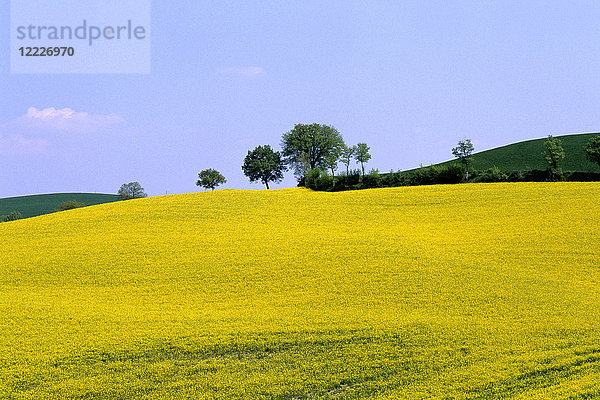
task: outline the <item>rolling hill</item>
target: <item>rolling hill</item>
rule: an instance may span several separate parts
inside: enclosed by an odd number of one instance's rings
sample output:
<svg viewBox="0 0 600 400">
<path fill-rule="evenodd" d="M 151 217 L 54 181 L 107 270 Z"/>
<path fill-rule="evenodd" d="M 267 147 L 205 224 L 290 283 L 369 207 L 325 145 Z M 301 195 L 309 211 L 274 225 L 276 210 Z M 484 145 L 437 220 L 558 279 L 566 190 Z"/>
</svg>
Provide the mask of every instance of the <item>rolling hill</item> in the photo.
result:
<svg viewBox="0 0 600 400">
<path fill-rule="evenodd" d="M 117 195 L 107 194 L 83 193 L 57 193 L 55 194 L 45 194 L 24 196 L 4 198 L 0 198 L 0 215 L 6 215 L 13 211 L 18 211 L 26 218 L 37 216 L 50 213 L 57 209 L 60 204 L 66 201 L 73 200 L 83 203 L 87 206 L 117 201 L 119 199 Z"/>
<path fill-rule="evenodd" d="M 29 399 L 359 399 L 583 399 L 600 397 L 600 278 L 599 183 L 515 183 L 405 187 L 333 193 L 296 189 L 261 191 L 225 190 L 109 203 L 0 224 L 3 251 L 0 272 L 0 398 Z"/>
<path fill-rule="evenodd" d="M 473 158 L 472 168 L 479 170 L 485 170 L 493 167 L 497 167 L 503 171 L 545 170 L 547 165 L 542 154 L 545 150 L 544 144 L 545 138 L 524 141 L 472 154 Z M 585 144 L 593 137 L 600 135 L 600 133 L 587 133 L 585 134 L 578 134 L 557 136 L 562 142 L 565 152 L 565 158 L 561 164 L 561 168 L 565 171 L 596 172 L 600 172 L 598 165 L 590 162 L 586 157 L 584 149 Z M 457 160 L 451 160 L 435 165 L 446 165 L 458 162 Z"/>
</svg>

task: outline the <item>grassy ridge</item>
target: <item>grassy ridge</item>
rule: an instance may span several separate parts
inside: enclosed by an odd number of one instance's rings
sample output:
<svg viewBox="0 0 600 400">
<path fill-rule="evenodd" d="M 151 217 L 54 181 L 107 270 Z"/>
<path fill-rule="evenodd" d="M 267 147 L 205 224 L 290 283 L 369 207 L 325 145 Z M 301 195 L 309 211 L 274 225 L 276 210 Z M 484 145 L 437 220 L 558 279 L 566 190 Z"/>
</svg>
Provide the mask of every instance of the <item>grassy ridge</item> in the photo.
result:
<svg viewBox="0 0 600 400">
<path fill-rule="evenodd" d="M 47 214 L 55 211 L 62 202 L 73 200 L 88 205 L 95 205 L 119 200 L 118 196 L 110 194 L 76 193 L 58 193 L 56 194 L 47 194 L 24 196 L 5 198 L 0 199 L 0 215 L 6 215 L 15 210 L 20 212 L 26 218 Z"/>
<path fill-rule="evenodd" d="M 294 189 L 271 191 L 219 191 L 118 202 L 2 224 L 0 234 L 8 251 L 0 261 L 0 398 L 124 399 L 129 398 L 269 399 L 316 398 L 562 399 L 600 397 L 600 300 L 598 296 L 600 247 L 598 226 L 600 183 L 520 183 L 410 187 L 331 193 Z"/>
<path fill-rule="evenodd" d="M 545 149 L 544 144 L 545 138 L 524 141 L 476 153 L 473 156 L 472 168 L 480 170 L 485 170 L 495 166 L 504 171 L 546 170 L 547 164 L 543 156 Z M 600 135 L 599 133 L 590 133 L 586 134 L 580 134 L 557 136 L 560 139 L 565 150 L 565 158 L 561 164 L 561 168 L 565 171 L 596 172 L 600 172 L 599 166 L 587 160 L 584 148 L 585 144 L 593 137 Z M 435 165 L 446 165 L 457 162 L 456 160 L 452 160 Z"/>
</svg>

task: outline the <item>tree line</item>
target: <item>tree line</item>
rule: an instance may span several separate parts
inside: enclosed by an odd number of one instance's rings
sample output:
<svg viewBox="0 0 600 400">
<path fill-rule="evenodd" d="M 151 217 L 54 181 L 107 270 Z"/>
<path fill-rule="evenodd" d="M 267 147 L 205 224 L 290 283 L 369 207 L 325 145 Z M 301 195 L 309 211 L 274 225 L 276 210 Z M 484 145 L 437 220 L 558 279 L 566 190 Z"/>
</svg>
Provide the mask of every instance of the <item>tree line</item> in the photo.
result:
<svg viewBox="0 0 600 400">
<path fill-rule="evenodd" d="M 350 166 L 353 160 L 361 166 L 362 175 L 365 176 L 365 165 L 371 158 L 369 146 L 365 142 L 351 146 L 347 146 L 338 130 L 331 126 L 314 123 L 312 124 L 296 124 L 292 130 L 283 134 L 281 142 L 281 151 L 276 151 L 268 144 L 258 146 L 248 152 L 241 167 L 244 174 L 252 182 L 263 183 L 268 190 L 270 182 L 279 183 L 283 178 L 284 171 L 292 170 L 297 179 L 299 186 L 304 186 L 308 174 L 312 171 L 318 170 L 331 172 L 334 179 L 340 163 L 344 164 L 346 168 L 346 174 L 350 174 Z M 201 171 L 198 175 L 197 185 L 212 190 L 226 182 L 225 177 L 213 168 Z"/>
<path fill-rule="evenodd" d="M 544 141 L 544 157 L 548 168 L 544 171 L 539 170 L 503 172 L 496 167 L 481 171 L 471 169 L 474 147 L 470 139 L 460 140 L 451 151 L 454 157 L 460 161 L 460 165 L 421 167 L 413 171 L 405 172 L 392 172 L 380 174 L 378 170 L 372 169 L 367 175 L 364 165 L 371 159 L 370 148 L 365 142 L 350 146 L 346 145 L 341 135 L 333 126 L 315 124 L 298 124 L 290 131 L 283 134 L 281 142 L 281 151 L 276 151 L 269 145 L 261 145 L 249 151 L 242 164 L 242 170 L 251 182 L 261 182 L 268 190 L 270 182 L 281 182 L 285 171 L 292 170 L 298 181 L 298 186 L 304 186 L 317 190 L 327 190 L 331 191 L 377 187 L 472 182 L 586 180 L 594 178 L 589 174 L 578 172 L 564 173 L 559 166 L 565 155 L 560 139 L 550 136 Z M 200 171 L 197 185 L 212 190 L 226 182 L 226 178 L 214 169 Z M 585 147 L 585 152 L 588 160 L 600 166 L 600 135 L 589 140 Z M 353 162 L 361 165 L 359 170 L 349 168 Z M 345 165 L 345 170 L 336 174 L 340 164 Z"/>
</svg>

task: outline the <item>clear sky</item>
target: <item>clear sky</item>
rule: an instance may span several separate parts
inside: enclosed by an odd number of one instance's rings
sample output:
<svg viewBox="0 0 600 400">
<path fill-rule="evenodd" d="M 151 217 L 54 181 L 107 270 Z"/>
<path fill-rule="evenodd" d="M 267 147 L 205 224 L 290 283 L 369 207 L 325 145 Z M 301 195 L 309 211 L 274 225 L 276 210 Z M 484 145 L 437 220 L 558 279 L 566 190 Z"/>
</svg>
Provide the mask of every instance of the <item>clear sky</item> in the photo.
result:
<svg viewBox="0 0 600 400">
<path fill-rule="evenodd" d="M 268 1 L 152 1 L 151 74 L 10 74 L 10 6 L 6 0 L 0 5 L 0 91 L 0 197 L 52 192 L 116 192 L 122 183 L 138 180 L 150 195 L 193 192 L 199 170 L 215 167 L 229 180 L 222 188 L 261 189 L 260 184 L 250 184 L 240 169 L 245 154 L 257 145 L 268 144 L 279 150 L 281 135 L 298 123 L 318 123 L 336 126 L 348 144 L 369 143 L 373 157 L 368 167 L 383 171 L 408 169 L 453 158 L 450 150 L 460 139 L 471 138 L 477 151 L 547 135 L 600 131 L 600 1 L 400 1 L 396 0 Z M 290 173 L 277 188 L 295 186 L 295 180 Z"/>
</svg>

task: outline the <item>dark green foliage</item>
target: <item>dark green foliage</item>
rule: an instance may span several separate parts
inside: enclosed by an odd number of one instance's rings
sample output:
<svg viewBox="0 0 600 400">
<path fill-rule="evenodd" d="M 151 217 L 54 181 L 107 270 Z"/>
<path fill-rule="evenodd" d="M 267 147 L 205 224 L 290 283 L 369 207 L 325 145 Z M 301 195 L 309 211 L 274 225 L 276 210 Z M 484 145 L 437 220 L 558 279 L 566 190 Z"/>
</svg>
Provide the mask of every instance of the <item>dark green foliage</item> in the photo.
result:
<svg viewBox="0 0 600 400">
<path fill-rule="evenodd" d="M 199 178 L 196 183 L 196 185 L 209 189 L 213 190 L 220 185 L 227 182 L 226 178 L 216 170 L 211 168 L 209 169 L 203 170 L 199 172 L 198 177 Z"/>
<path fill-rule="evenodd" d="M 600 173 L 586 172 L 570 172 L 572 173 L 567 173 L 565 176 L 565 180 L 569 181 L 584 182 L 599 182 L 600 180 Z"/>
<path fill-rule="evenodd" d="M 362 176 L 362 181 L 360 187 L 361 189 L 376 188 L 382 187 L 382 180 L 381 176 L 377 170 L 373 169 L 367 174 Z"/>
<path fill-rule="evenodd" d="M 336 179 L 336 187 L 331 190 L 338 191 L 356 189 L 360 184 L 362 176 L 360 170 L 349 170 L 349 173 L 343 173 L 339 175 Z"/>
<path fill-rule="evenodd" d="M 141 198 L 147 197 L 147 195 L 144 191 L 143 187 L 137 182 L 130 182 L 121 186 L 118 192 L 119 198 L 122 200 Z"/>
<path fill-rule="evenodd" d="M 269 189 L 269 182 L 280 182 L 283 178 L 283 173 L 286 169 L 285 164 L 283 161 L 279 152 L 275 152 L 269 145 L 257 146 L 254 150 L 250 151 L 249 150 L 242 166 L 243 173 L 249 178 L 251 182 L 259 181 L 266 185 L 266 188 Z"/>
<path fill-rule="evenodd" d="M 396 172 L 390 171 L 389 173 L 381 174 L 381 183 L 382 187 L 392 187 L 407 186 L 410 182 L 406 173 L 402 172 Z"/>
<path fill-rule="evenodd" d="M 305 177 L 308 171 L 317 167 L 323 168 L 327 168 L 326 159 L 330 154 L 338 149 L 342 149 L 344 144 L 341 134 L 335 128 L 330 126 L 313 123 L 309 125 L 298 124 L 289 132 L 283 135 L 281 144 L 282 150 L 282 155 L 286 164 L 292 167 L 299 178 Z"/>
<path fill-rule="evenodd" d="M 409 185 L 422 185 L 445 184 L 454 184 L 463 182 L 465 175 L 465 170 L 459 163 L 454 165 L 444 166 L 436 166 L 422 167 L 409 173 Z"/>
<path fill-rule="evenodd" d="M 118 196 L 114 194 L 75 193 L 60 193 L 58 194 L 51 194 L 24 196 L 7 198 L 0 199 L 0 215 L 5 215 L 9 213 L 13 210 L 19 210 L 25 218 L 37 216 L 54 212 L 62 202 L 73 200 L 90 205 L 102 204 L 119 200 Z"/>
<path fill-rule="evenodd" d="M 445 167 L 436 167 L 434 171 L 436 175 L 434 177 L 435 184 L 455 184 L 463 182 L 465 177 L 465 169 L 460 165 L 452 165 Z"/>
<path fill-rule="evenodd" d="M 595 136 L 589 140 L 586 144 L 585 149 L 587 159 L 591 162 L 596 164 L 600 167 L 600 136 Z"/>
<path fill-rule="evenodd" d="M 503 182 L 508 180 L 508 175 L 504 173 L 497 167 L 493 167 L 488 169 L 484 171 L 474 171 L 472 175 L 472 182 Z"/>
<path fill-rule="evenodd" d="M 84 204 L 86 203 L 79 202 L 75 200 L 69 200 L 64 202 L 63 202 L 58 206 L 57 211 L 63 211 L 78 208 L 87 206 Z"/>
<path fill-rule="evenodd" d="M 308 188 L 313 190 L 324 191 L 330 190 L 333 186 L 333 182 L 332 177 L 320 168 L 313 168 L 306 174 L 305 181 L 305 186 Z"/>
<path fill-rule="evenodd" d="M 23 215 L 18 211 L 11 211 L 8 215 L 4 215 L 0 216 L 0 222 L 8 222 L 18 220 L 23 218 Z"/>
</svg>

